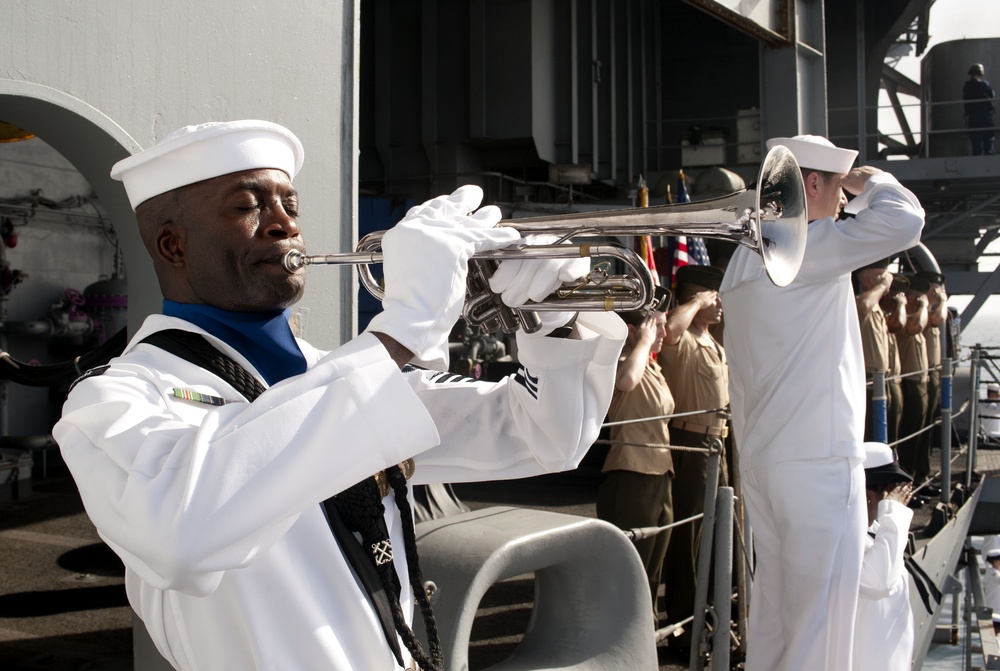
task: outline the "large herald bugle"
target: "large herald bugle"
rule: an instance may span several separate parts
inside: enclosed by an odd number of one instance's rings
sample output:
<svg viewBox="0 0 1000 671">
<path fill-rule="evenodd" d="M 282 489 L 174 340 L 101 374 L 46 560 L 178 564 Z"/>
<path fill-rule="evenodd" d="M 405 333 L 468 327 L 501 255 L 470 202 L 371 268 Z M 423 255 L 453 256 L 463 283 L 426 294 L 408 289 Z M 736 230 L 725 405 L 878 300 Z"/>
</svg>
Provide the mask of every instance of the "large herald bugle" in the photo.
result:
<svg viewBox="0 0 1000 671">
<path fill-rule="evenodd" d="M 502 225 L 514 228 L 524 236 L 549 233 L 565 241 L 594 237 L 652 235 L 687 235 L 729 240 L 750 248 L 760 255 L 765 271 L 775 286 L 786 286 L 795 278 L 801 265 L 806 243 L 807 214 L 803 184 L 799 167 L 789 149 L 777 145 L 766 153 L 754 188 L 709 200 L 641 208 L 577 213 L 503 220 Z M 467 296 L 463 314 L 469 324 L 483 332 L 502 330 L 510 334 L 521 327 L 530 332 L 539 326 L 535 311 L 631 311 L 647 308 L 652 302 L 656 283 L 644 261 L 633 251 L 616 242 L 563 242 L 547 245 L 518 244 L 504 249 L 476 254 L 470 262 Z M 630 273 L 610 276 L 604 263 L 595 265 L 587 277 L 564 285 L 543 301 L 528 304 L 518 311 L 507 307 L 489 288 L 488 279 L 500 261 L 508 259 L 575 258 L 580 257 L 618 259 Z M 308 256 L 294 250 L 287 253 L 281 262 L 290 272 L 311 264 L 358 264 L 361 282 L 372 295 L 381 300 L 385 294 L 368 265 L 381 262 L 381 231 L 364 236 L 354 253 Z"/>
</svg>

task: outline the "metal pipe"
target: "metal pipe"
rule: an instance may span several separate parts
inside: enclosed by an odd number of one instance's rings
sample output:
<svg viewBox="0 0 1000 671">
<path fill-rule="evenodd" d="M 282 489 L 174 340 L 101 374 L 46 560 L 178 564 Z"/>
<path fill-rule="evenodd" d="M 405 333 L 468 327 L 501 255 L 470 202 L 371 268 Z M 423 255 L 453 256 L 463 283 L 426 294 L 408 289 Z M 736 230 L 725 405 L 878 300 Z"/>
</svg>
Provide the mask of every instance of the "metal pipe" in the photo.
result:
<svg viewBox="0 0 1000 671">
<path fill-rule="evenodd" d="M 884 371 L 876 371 L 873 375 L 873 394 L 871 411 L 873 414 L 873 439 L 878 442 L 888 443 L 887 422 L 887 401 Z"/>
<path fill-rule="evenodd" d="M 951 443 L 952 421 L 952 359 L 946 356 L 942 359 L 941 380 L 941 398 L 940 402 L 941 412 L 941 501 L 946 505 L 950 503 L 951 478 Z"/>
<path fill-rule="evenodd" d="M 710 565 L 716 518 L 716 504 L 720 466 L 720 459 L 723 452 L 723 445 L 720 439 L 716 437 L 711 440 L 712 447 L 707 464 L 706 483 L 704 501 L 704 512 L 697 564 L 695 597 L 691 635 L 691 643 L 689 663 L 690 671 L 701 671 L 700 657 L 702 652 L 703 637 L 708 596 L 708 588 Z"/>
<path fill-rule="evenodd" d="M 712 650 L 712 671 L 730 671 L 731 610 L 732 594 L 734 495 L 733 487 L 720 487 L 718 491 L 717 504 L 717 514 L 715 526 L 715 550 L 714 593 L 713 601 L 716 618 L 716 630 L 713 635 Z"/>
<path fill-rule="evenodd" d="M 748 574 L 750 560 L 747 553 L 752 554 L 751 545 L 752 541 L 746 521 L 744 509 L 741 478 L 739 470 L 739 456 L 737 450 L 730 450 L 731 465 L 729 479 L 734 491 L 735 500 L 734 519 L 734 531 L 741 530 L 739 538 L 734 541 L 734 557 L 733 557 L 737 598 L 736 634 L 738 640 L 737 649 L 742 655 L 746 652 L 749 587 Z"/>
<path fill-rule="evenodd" d="M 965 637 L 964 650 L 964 669 L 972 669 L 972 605 L 973 599 L 970 590 L 965 589 L 964 608 Z M 978 572 L 979 567 L 969 560 L 970 556 L 971 544 L 967 536 L 966 541 L 966 549 L 963 554 L 966 562 L 967 576 L 971 576 L 972 571 Z M 971 582 L 971 577 L 968 577 L 967 582 Z"/>
<path fill-rule="evenodd" d="M 0 380 L 0 436 L 9 436 L 8 382 L 5 380 Z M 7 320 L 8 309 L 7 305 L 8 299 L 7 294 L 0 290 L 0 325 Z M 8 345 L 5 330 L 1 325 L 0 328 L 0 353 L 6 353 Z M 5 245 L 0 241 L 0 268 L 5 267 L 6 263 L 5 252 Z"/>
<path fill-rule="evenodd" d="M 867 161 L 866 118 L 866 103 L 865 86 L 867 82 L 865 75 L 866 61 L 865 57 L 866 49 L 865 41 L 866 37 L 865 28 L 865 2 L 861 0 L 856 0 L 856 38 L 855 42 L 856 50 L 857 111 L 859 161 L 859 165 L 865 165 Z"/>
<path fill-rule="evenodd" d="M 978 443 L 979 417 L 979 390 L 981 366 L 980 362 L 981 354 L 978 343 L 971 352 L 970 369 L 970 399 L 971 403 L 969 424 L 968 447 L 965 482 L 966 496 L 971 492 L 972 474 L 975 468 L 976 454 Z"/>
</svg>

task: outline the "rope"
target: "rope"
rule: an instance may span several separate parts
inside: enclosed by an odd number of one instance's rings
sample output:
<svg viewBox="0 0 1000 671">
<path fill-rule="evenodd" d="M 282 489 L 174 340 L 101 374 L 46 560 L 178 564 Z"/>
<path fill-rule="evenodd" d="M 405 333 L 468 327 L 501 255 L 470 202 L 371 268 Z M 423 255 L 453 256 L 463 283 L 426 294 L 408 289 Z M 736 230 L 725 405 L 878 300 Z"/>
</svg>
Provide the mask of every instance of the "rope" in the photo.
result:
<svg viewBox="0 0 1000 671">
<path fill-rule="evenodd" d="M 435 617 L 432 612 L 428 590 L 424 588 L 424 583 L 418 560 L 413 516 L 407 493 L 406 477 L 397 465 L 386 469 L 386 476 L 393 489 L 396 503 L 403 524 L 404 548 L 407 560 L 408 576 L 415 599 L 420 608 L 430 649 L 430 660 L 427 660 L 420 644 L 409 627 L 406 628 L 409 636 L 413 637 L 411 642 L 403 639 L 407 646 L 422 669 L 429 671 L 439 671 L 444 668 L 443 653 Z M 422 654 L 420 658 L 414 652 L 414 648 Z"/>
<path fill-rule="evenodd" d="M 401 588 L 391 557 L 391 543 L 384 519 L 385 510 L 375 478 L 369 477 L 333 497 L 332 500 L 348 529 L 359 534 L 364 548 L 389 596 L 389 602 L 395 627 L 406 647 L 422 669 L 438 670 L 443 668 L 443 659 L 437 634 L 437 628 L 430 611 L 417 563 L 412 515 L 406 495 L 406 481 L 397 465 L 386 470 L 393 485 L 397 507 L 402 499 L 405 503 L 405 510 L 400 507 L 403 526 L 411 587 L 425 619 L 431 644 L 431 657 L 427 655 L 413 631 L 406 623 L 400 602 Z M 388 547 L 389 559 L 378 559 L 385 556 Z"/>
<path fill-rule="evenodd" d="M 655 527 L 647 527 L 631 528 L 626 530 L 622 530 L 626 537 L 633 542 L 643 540 L 657 535 L 663 532 L 685 524 L 694 522 L 704 517 L 704 513 L 701 513 L 666 525 Z"/>
<path fill-rule="evenodd" d="M 606 422 L 602 424 L 602 428 L 649 421 L 653 421 L 713 413 L 727 419 L 730 417 L 729 413 L 727 408 L 714 408 L 716 409 L 699 410 L 663 415 L 645 417 L 626 420 L 620 420 L 612 422 Z"/>
<path fill-rule="evenodd" d="M 632 447 L 637 447 L 653 449 L 668 449 L 672 451 L 681 451 L 694 452 L 711 453 L 713 449 L 707 448 L 691 447 L 667 444 L 649 443 L 637 443 L 604 439 L 597 439 L 594 444 L 618 445 Z"/>
<path fill-rule="evenodd" d="M 940 470 L 930 475 L 916 487 L 911 492 L 915 494 L 932 483 L 933 480 L 941 476 L 942 472 L 943 471 Z M 954 456 L 950 459 L 949 463 L 954 463 L 968 452 L 968 447 L 964 446 L 959 449 Z"/>
<path fill-rule="evenodd" d="M 943 370 L 942 364 L 940 363 L 924 369 L 895 375 L 884 375 L 884 381 L 886 382 L 903 379 L 903 378 L 916 376 L 936 370 L 940 371 Z M 875 380 L 869 380 L 865 383 L 867 387 L 871 387 Z M 952 368 L 957 370 L 957 364 L 953 364 Z"/>
<path fill-rule="evenodd" d="M 381 546 L 389 542 L 389 535 L 384 523 L 384 509 L 374 477 L 369 477 L 331 498 L 348 529 L 361 535 L 362 544 L 373 564 L 384 586 L 389 590 L 397 602 L 402 591 L 391 561 L 379 562 L 367 549 Z"/>
<path fill-rule="evenodd" d="M 898 439 L 894 442 L 889 444 L 892 448 L 904 442 L 931 430 L 942 423 L 943 419 L 939 418 L 938 419 L 913 433 Z"/>
</svg>

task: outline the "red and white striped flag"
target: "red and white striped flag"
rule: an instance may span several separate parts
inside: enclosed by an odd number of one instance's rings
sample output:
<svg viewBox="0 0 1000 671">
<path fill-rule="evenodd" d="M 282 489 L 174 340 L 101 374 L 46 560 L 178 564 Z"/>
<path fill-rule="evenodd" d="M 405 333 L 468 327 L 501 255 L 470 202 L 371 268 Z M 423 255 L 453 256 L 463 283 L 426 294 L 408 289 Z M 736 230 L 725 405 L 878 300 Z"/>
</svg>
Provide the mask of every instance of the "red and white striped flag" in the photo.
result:
<svg viewBox="0 0 1000 671">
<path fill-rule="evenodd" d="M 636 251 L 643 260 L 651 272 L 654 284 L 659 287 L 659 277 L 655 260 L 651 236 L 646 235 L 644 236 L 637 236 L 637 247 Z M 644 208 L 649 206 L 648 197 L 648 189 L 644 178 L 640 174 L 638 184 L 638 207 Z"/>
<path fill-rule="evenodd" d="M 689 264 L 690 260 L 688 252 L 687 236 L 681 236 L 674 238 L 673 242 L 674 248 L 673 261 L 671 271 L 671 289 L 676 289 L 676 283 L 677 273 L 680 268 Z"/>
</svg>

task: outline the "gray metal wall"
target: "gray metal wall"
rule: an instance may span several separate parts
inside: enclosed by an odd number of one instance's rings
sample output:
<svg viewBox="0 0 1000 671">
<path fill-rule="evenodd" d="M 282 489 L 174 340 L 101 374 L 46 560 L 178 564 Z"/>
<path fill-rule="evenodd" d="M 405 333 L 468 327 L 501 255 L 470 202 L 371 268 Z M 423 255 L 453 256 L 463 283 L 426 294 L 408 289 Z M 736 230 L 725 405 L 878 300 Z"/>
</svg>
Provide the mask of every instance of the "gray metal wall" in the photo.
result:
<svg viewBox="0 0 1000 671">
<path fill-rule="evenodd" d="M 356 153 L 355 110 L 357 8 L 353 0 L 300 2 L 220 0 L 206 3 L 193 0 L 167 0 L 160 2 L 61 0 L 7 0 L 0 4 L 0 25 L 4 25 L 4 39 L 0 41 L 0 118 L 35 132 L 72 164 L 93 188 L 122 241 L 129 282 L 129 328 L 133 331 L 148 313 L 158 310 L 160 294 L 134 228 L 134 219 L 121 186 L 106 176 L 113 162 L 152 143 L 179 126 L 212 120 L 263 118 L 287 125 L 304 141 L 307 159 L 296 183 L 302 195 L 303 229 L 311 250 L 332 252 L 353 249 Z M 312 273 L 302 306 L 306 335 L 319 345 L 333 346 L 353 332 L 353 275 L 346 269 Z"/>
<path fill-rule="evenodd" d="M 651 188 L 656 184 L 655 173 L 683 168 L 681 139 L 693 129 L 728 131 L 730 161 L 735 163 L 737 112 L 760 106 L 757 40 L 682 2 L 647 0 L 362 0 L 361 115 L 361 184 L 364 192 L 422 199 L 470 180 L 485 185 L 488 200 L 512 200 L 515 182 L 547 182 L 551 163 L 589 165 L 594 183 L 588 190 L 603 198 L 623 197 L 622 190 L 643 174 Z M 530 196 L 544 201 L 546 195 L 536 192 Z"/>
</svg>

